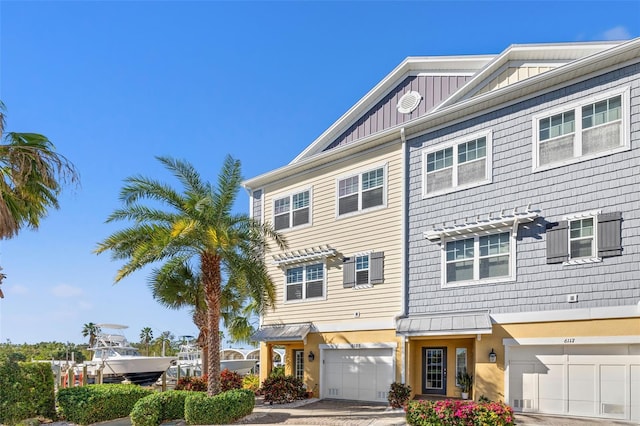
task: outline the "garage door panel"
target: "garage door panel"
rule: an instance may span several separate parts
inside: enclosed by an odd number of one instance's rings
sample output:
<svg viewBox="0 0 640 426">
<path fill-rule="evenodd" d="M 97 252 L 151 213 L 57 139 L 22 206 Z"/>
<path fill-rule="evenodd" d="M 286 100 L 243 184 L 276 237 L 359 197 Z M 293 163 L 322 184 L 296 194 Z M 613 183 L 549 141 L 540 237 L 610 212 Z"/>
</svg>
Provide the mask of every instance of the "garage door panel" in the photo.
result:
<svg viewBox="0 0 640 426">
<path fill-rule="evenodd" d="M 326 385 L 323 392 L 323 397 L 369 401 L 385 401 L 390 385 L 393 381 L 393 350 L 386 348 L 367 349 L 331 349 L 323 351 L 323 375 Z"/>
<path fill-rule="evenodd" d="M 511 348 L 509 360 L 509 399 L 516 411 L 535 411 L 552 414 L 565 414 L 592 417 L 640 420 L 640 356 L 631 354 L 630 345 L 577 345 L 575 346 L 557 346 L 553 348 L 546 346 L 528 346 Z M 567 353 L 557 355 L 562 351 Z"/>
<path fill-rule="evenodd" d="M 631 365 L 630 369 L 631 383 L 630 395 L 631 399 L 631 405 L 630 409 L 631 413 L 631 420 L 640 421 L 640 362 L 639 364 Z"/>
<path fill-rule="evenodd" d="M 539 401 L 538 410 L 551 413 L 560 413 L 564 411 L 564 397 L 563 393 L 564 389 L 564 364 L 557 364 L 546 363 L 543 365 L 536 365 L 537 373 Z M 556 363 L 559 357 L 556 356 L 552 357 L 545 357 L 548 359 L 554 359 Z"/>
</svg>

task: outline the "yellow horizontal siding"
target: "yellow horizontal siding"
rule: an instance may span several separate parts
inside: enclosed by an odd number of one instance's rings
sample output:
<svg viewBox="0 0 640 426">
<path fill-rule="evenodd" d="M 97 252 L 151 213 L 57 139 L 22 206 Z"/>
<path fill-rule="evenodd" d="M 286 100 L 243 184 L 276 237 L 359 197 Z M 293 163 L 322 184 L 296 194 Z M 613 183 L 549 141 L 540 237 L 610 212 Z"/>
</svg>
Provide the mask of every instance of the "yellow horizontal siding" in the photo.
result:
<svg viewBox="0 0 640 426">
<path fill-rule="evenodd" d="M 273 200 L 297 190 L 312 189 L 311 211 L 312 225 L 283 232 L 288 242 L 288 252 L 327 244 L 345 256 L 370 250 L 384 252 L 384 282 L 367 289 L 344 289 L 343 284 L 341 258 L 329 259 L 326 275 L 325 300 L 284 303 L 285 280 L 284 269 L 272 264 L 272 253 L 266 254 L 269 272 L 277 287 L 275 311 L 268 311 L 264 317 L 265 324 L 282 322 L 289 323 L 312 321 L 316 323 L 336 323 L 342 321 L 374 321 L 389 320 L 400 313 L 402 294 L 401 268 L 402 228 L 402 168 L 401 147 L 398 142 L 373 152 L 346 159 L 339 164 L 328 165 L 321 169 L 267 186 L 265 190 L 265 220 L 273 222 Z M 387 202 L 386 207 L 344 218 L 336 218 L 337 180 L 348 176 L 353 172 L 360 173 L 386 164 Z M 352 316 L 356 310 L 361 314 L 357 319 Z"/>
</svg>

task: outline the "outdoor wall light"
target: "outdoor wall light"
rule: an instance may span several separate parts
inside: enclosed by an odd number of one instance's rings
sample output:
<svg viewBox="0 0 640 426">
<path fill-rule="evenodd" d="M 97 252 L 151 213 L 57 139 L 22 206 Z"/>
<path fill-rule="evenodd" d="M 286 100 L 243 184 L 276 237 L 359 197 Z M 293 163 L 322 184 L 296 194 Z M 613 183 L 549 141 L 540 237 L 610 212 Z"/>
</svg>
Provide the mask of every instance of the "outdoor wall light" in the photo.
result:
<svg viewBox="0 0 640 426">
<path fill-rule="evenodd" d="M 492 348 L 490 353 L 489 354 L 489 362 L 492 363 L 496 363 L 497 359 L 496 353 L 495 353 L 493 348 Z"/>
<path fill-rule="evenodd" d="M 315 358 L 315 356 L 313 352 L 311 350 L 308 355 L 308 358 L 309 362 L 313 362 Z"/>
</svg>

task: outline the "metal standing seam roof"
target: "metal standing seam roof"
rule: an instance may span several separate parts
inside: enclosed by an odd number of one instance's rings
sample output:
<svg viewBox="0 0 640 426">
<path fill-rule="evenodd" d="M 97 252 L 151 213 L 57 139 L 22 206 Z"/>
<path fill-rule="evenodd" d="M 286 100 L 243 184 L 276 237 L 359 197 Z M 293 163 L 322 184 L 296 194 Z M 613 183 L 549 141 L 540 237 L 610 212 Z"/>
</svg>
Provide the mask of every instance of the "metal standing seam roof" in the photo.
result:
<svg viewBox="0 0 640 426">
<path fill-rule="evenodd" d="M 456 334 L 491 334 L 492 330 L 492 326 L 489 311 L 471 311 L 467 312 L 443 313 L 415 316 L 399 319 L 397 323 L 397 334 L 409 336 L 426 336 Z"/>
<path fill-rule="evenodd" d="M 311 323 L 305 323 L 301 324 L 290 324 L 264 325 L 251 336 L 252 341 L 299 341 L 304 340 L 311 329 L 312 325 Z"/>
</svg>

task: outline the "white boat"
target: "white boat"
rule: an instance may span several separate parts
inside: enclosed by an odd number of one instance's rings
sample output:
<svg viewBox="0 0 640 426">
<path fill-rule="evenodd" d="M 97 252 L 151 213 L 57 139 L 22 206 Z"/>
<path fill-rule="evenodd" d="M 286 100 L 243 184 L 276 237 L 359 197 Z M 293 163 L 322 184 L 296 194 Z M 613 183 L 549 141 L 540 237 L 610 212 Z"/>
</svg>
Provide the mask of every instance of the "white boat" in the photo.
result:
<svg viewBox="0 0 640 426">
<path fill-rule="evenodd" d="M 141 355 L 138 350 L 130 345 L 120 330 L 128 328 L 128 326 L 113 324 L 97 324 L 101 331 L 96 338 L 96 344 L 88 349 L 94 352 L 92 360 L 88 365 L 88 374 L 92 376 L 98 376 L 99 371 L 102 371 L 102 383 L 118 383 L 126 381 L 144 386 L 151 385 L 167 370 L 172 363 L 176 361 L 178 357 L 154 357 Z M 104 329 L 117 330 L 114 332 L 105 332 Z"/>
<path fill-rule="evenodd" d="M 203 374 L 202 367 L 202 350 L 192 341 L 185 339 L 180 346 L 176 365 L 172 365 L 167 371 L 167 378 L 174 380 L 178 377 L 178 368 L 180 372 L 180 377 L 191 376 L 200 376 Z M 257 363 L 257 359 L 221 359 L 220 364 L 220 371 L 227 369 L 242 375 L 250 373 Z M 192 336 L 183 336 L 187 338 Z"/>
</svg>

